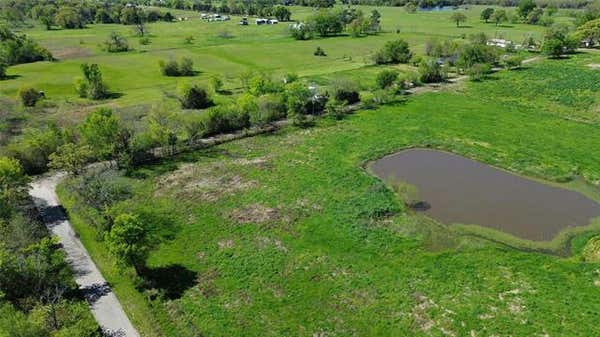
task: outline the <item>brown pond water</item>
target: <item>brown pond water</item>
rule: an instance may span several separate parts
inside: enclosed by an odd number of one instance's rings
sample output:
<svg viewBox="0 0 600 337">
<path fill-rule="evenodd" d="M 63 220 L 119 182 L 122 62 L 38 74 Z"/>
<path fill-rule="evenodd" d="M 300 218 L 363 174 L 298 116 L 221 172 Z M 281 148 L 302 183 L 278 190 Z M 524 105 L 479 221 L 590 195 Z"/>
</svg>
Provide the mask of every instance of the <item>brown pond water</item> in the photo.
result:
<svg viewBox="0 0 600 337">
<path fill-rule="evenodd" d="M 445 223 L 475 224 L 503 231 L 522 238 L 538 241 L 550 240 L 566 227 L 587 225 L 593 217 L 600 217 L 600 204 L 577 192 L 544 184 L 537 181 L 518 176 L 467 158 L 441 151 L 424 149 L 410 149 L 385 157 L 370 164 L 371 170 L 384 181 L 392 180 L 410 184 L 417 188 L 416 199 L 429 205 L 423 212 L 433 218 Z"/>
</svg>

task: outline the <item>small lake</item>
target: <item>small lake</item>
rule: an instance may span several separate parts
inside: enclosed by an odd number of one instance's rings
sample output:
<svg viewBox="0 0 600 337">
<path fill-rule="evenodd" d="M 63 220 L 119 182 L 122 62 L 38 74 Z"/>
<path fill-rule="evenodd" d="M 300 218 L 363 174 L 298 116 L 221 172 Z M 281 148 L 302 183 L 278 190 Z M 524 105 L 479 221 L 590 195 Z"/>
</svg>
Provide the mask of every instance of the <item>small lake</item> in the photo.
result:
<svg viewBox="0 0 600 337">
<path fill-rule="evenodd" d="M 567 227 L 588 225 L 591 219 L 600 216 L 600 204 L 577 192 L 544 184 L 537 181 L 525 178 L 461 156 L 441 151 L 425 149 L 408 149 L 370 163 L 371 170 L 384 181 L 396 181 L 409 184 L 416 188 L 416 200 L 423 202 L 422 212 L 431 217 L 447 224 L 455 223 L 481 225 L 509 233 L 520 238 L 538 241 L 552 240 L 559 232 Z"/>
</svg>

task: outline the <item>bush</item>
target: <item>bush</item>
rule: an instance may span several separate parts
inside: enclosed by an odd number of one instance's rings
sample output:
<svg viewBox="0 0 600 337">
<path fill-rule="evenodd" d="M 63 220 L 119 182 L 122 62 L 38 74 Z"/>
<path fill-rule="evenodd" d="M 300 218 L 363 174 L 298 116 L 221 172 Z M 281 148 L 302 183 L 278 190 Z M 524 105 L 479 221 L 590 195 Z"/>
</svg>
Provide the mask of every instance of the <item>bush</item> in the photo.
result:
<svg viewBox="0 0 600 337">
<path fill-rule="evenodd" d="M 388 41 L 381 50 L 375 53 L 373 59 L 376 64 L 383 64 L 390 63 L 394 64 L 399 63 L 407 63 L 411 59 L 412 53 L 407 42 L 401 39 L 393 41 Z"/>
<path fill-rule="evenodd" d="M 347 105 L 345 101 L 340 101 L 336 99 L 332 100 L 330 100 L 326 103 L 325 108 L 326 114 L 330 117 L 337 120 L 341 119 L 345 116 L 346 112 L 346 107 Z"/>
<path fill-rule="evenodd" d="M 398 71 L 394 70 L 384 70 L 377 74 L 376 79 L 376 84 L 379 89 L 385 89 L 393 85 L 394 83 L 397 79 L 399 74 Z"/>
<path fill-rule="evenodd" d="M 267 95 L 260 96 L 257 100 L 257 108 L 255 112 L 250 115 L 250 121 L 252 125 L 262 125 L 276 121 L 282 119 L 286 117 L 286 108 L 285 103 L 281 96 L 276 94 L 265 94 Z"/>
<path fill-rule="evenodd" d="M 119 34 L 115 32 L 111 32 L 110 36 L 109 37 L 104 43 L 104 50 L 108 52 L 124 52 L 129 50 L 129 46 L 127 41 L 124 37 Z"/>
<path fill-rule="evenodd" d="M 489 73 L 490 73 L 492 68 L 491 65 L 482 63 L 478 63 L 473 65 L 467 70 L 467 73 L 469 77 L 472 81 L 480 81 L 486 78 Z"/>
<path fill-rule="evenodd" d="M 327 56 L 323 49 L 322 48 L 318 46 L 314 52 L 313 54 L 316 56 Z"/>
<path fill-rule="evenodd" d="M 163 61 L 164 60 L 159 61 L 159 66 L 163 75 L 166 76 L 176 77 L 181 76 L 194 76 L 195 74 L 193 67 L 193 61 L 189 58 L 182 58 L 179 63 L 175 60 Z"/>
<path fill-rule="evenodd" d="M 43 97 L 45 95 L 39 91 L 33 88 L 21 88 L 18 94 L 20 98 L 23 105 L 28 107 L 32 107 L 36 105 L 37 101 Z"/>
<path fill-rule="evenodd" d="M 504 58 L 503 62 L 506 68 L 511 69 L 519 68 L 521 65 L 523 61 L 524 57 L 521 55 L 512 55 Z"/>
<path fill-rule="evenodd" d="M 152 42 L 151 41 L 149 37 L 142 37 L 139 39 L 139 43 L 142 45 L 148 45 Z"/>
<path fill-rule="evenodd" d="M 193 65 L 193 61 L 189 58 L 182 58 L 179 65 L 179 70 L 180 76 L 193 76 L 194 74 Z"/>
<path fill-rule="evenodd" d="M 334 100 L 343 101 L 349 104 L 353 104 L 359 102 L 360 100 L 359 90 L 357 86 L 354 82 L 347 80 L 335 80 L 332 86 L 333 96 Z"/>
<path fill-rule="evenodd" d="M 430 83 L 443 82 L 446 78 L 446 74 L 444 70 L 441 65 L 431 58 L 427 60 L 423 60 L 419 66 L 420 81 L 424 83 Z"/>
<path fill-rule="evenodd" d="M 238 111 L 234 106 L 230 106 L 228 107 L 218 107 L 208 110 L 204 117 L 204 125 L 205 135 L 207 136 L 240 130 L 250 126 L 250 117 L 247 113 Z"/>
<path fill-rule="evenodd" d="M 214 105 L 214 104 L 207 90 L 204 88 L 197 85 L 191 85 L 183 88 L 181 96 L 180 95 L 179 99 L 182 109 L 204 109 Z"/>
</svg>

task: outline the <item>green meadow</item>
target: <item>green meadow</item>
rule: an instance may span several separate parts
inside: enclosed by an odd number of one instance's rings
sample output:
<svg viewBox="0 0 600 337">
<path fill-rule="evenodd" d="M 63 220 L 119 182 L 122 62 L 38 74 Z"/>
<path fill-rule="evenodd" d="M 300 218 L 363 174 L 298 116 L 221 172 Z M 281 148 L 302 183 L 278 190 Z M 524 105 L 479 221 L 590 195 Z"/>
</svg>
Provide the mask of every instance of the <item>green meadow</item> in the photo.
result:
<svg viewBox="0 0 600 337">
<path fill-rule="evenodd" d="M 60 194 L 83 241 L 111 284 L 134 322 L 146 336 L 588 336 L 598 334 L 600 282 L 599 264 L 584 262 L 579 254 L 589 238 L 599 231 L 599 222 L 560 234 L 553 242 L 533 242 L 474 226 L 441 224 L 407 209 L 391 187 L 370 174 L 364 167 L 368 161 L 408 147 L 429 147 L 447 150 L 508 170 L 577 190 L 600 201 L 597 185 L 600 175 L 600 131 L 596 120 L 600 100 L 600 72 L 588 66 L 600 62 L 600 53 L 587 53 L 564 60 L 538 60 L 519 71 L 495 73 L 489 81 L 467 83 L 409 97 L 406 102 L 358 112 L 340 121 L 320 119 L 312 129 L 285 128 L 273 134 L 247 138 L 137 169 L 128 177 L 109 171 L 110 178 L 133 191 L 132 197 L 114 206 L 116 210 L 132 212 L 157 225 L 155 229 L 164 239 L 148 260 L 151 269 L 174 272 L 164 291 L 177 293 L 171 297 L 136 291 L 130 274 L 120 272 L 88 222 L 95 214 L 80 203 L 72 180 L 60 187 Z M 186 285 L 181 275 L 198 275 Z"/>
<path fill-rule="evenodd" d="M 464 38 L 471 34 L 484 32 L 491 37 L 502 37 L 520 43 L 530 34 L 540 41 L 545 27 L 522 24 L 505 24 L 498 26 L 492 23 L 485 23 L 478 18 L 483 6 L 473 6 L 463 11 L 468 17 L 468 21 L 458 28 L 449 18 L 453 11 L 407 13 L 404 8 L 390 7 L 377 7 L 381 14 L 382 33 L 362 38 L 354 38 L 345 35 L 323 39 L 296 41 L 288 35 L 288 23 L 260 26 L 254 25 L 251 17 L 249 26 L 238 26 L 239 16 L 227 22 L 203 22 L 196 12 L 174 11 L 175 16 L 188 17 L 189 21 L 148 24 L 150 44 L 142 45 L 130 26 L 114 24 L 96 24 L 80 30 L 45 30 L 40 25 L 23 31 L 51 51 L 57 61 L 18 65 L 9 68 L 8 75 L 14 75 L 12 79 L 0 82 L 0 100 L 6 107 L 0 117 L 0 125 L 12 134 L 18 134 L 23 127 L 41 125 L 54 121 L 61 125 L 71 125 L 82 120 L 87 113 L 99 105 L 111 106 L 126 120 L 138 120 L 148 106 L 163 101 L 174 100 L 166 97 L 175 92 L 179 86 L 190 82 L 207 84 L 215 74 L 224 78 L 224 90 L 238 92 L 241 85 L 239 79 L 240 74 L 251 71 L 265 72 L 281 78 L 285 73 L 295 73 L 305 78 L 318 80 L 340 73 L 356 78 L 369 85 L 376 73 L 371 66 L 371 55 L 387 41 L 399 38 L 405 39 L 416 53 L 423 53 L 425 42 L 433 38 L 446 39 Z M 120 95 L 118 98 L 97 102 L 79 98 L 74 89 L 74 81 L 81 76 L 81 63 L 98 63 L 110 90 Z M 193 77 L 171 78 L 162 75 L 158 64 L 159 60 L 178 59 L 184 57 L 191 58 L 199 74 Z M 25 109 L 18 107 L 16 96 L 19 89 L 26 86 L 45 91 L 47 98 L 41 108 Z M 102 44 L 112 32 L 117 32 L 126 37 L 132 50 L 124 53 L 110 53 L 102 50 Z M 292 20 L 301 20 L 314 12 L 311 8 L 293 7 Z M 327 57 L 317 57 L 312 54 L 318 45 L 326 51 Z M 555 21 L 568 23 L 571 19 L 560 12 Z M 216 100 L 227 101 L 231 96 L 219 96 Z M 366 14 L 375 7 L 360 7 Z M 186 43 L 186 37 L 193 37 L 192 43 Z"/>
</svg>

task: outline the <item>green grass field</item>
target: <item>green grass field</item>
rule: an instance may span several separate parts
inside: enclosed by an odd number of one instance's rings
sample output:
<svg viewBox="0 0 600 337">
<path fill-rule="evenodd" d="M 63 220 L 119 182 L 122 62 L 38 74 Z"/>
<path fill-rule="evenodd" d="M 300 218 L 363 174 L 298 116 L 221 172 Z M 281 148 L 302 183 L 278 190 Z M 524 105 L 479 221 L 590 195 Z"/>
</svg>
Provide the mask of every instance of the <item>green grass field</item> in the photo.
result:
<svg viewBox="0 0 600 337">
<path fill-rule="evenodd" d="M 235 91 L 240 87 L 239 74 L 249 71 L 263 71 L 279 77 L 292 71 L 303 77 L 321 79 L 337 73 L 350 74 L 362 80 L 366 77 L 370 81 L 376 73 L 370 69 L 370 55 L 387 41 L 401 37 L 408 41 L 415 52 L 422 53 L 425 41 L 434 38 L 458 38 L 483 31 L 491 37 L 503 37 L 520 43 L 528 33 L 541 40 L 544 27 L 520 24 L 508 24 L 497 27 L 491 23 L 486 24 L 478 19 L 483 6 L 475 6 L 465 11 L 469 18 L 463 27 L 457 28 L 449 18 L 452 12 L 418 12 L 410 15 L 403 8 L 387 7 L 376 8 L 382 13 L 382 34 L 360 38 L 343 36 L 305 41 L 296 41 L 289 36 L 287 23 L 265 26 L 238 26 L 239 16 L 228 22 L 204 23 L 196 12 L 176 11 L 176 15 L 189 17 L 190 21 L 148 24 L 151 44 L 142 46 L 129 25 L 89 25 L 87 29 L 46 31 L 41 26 L 23 31 L 51 51 L 59 61 L 18 65 L 10 68 L 8 74 L 17 77 L 0 83 L 0 100 L 5 107 L 0 115 L 0 129 L 17 135 L 23 127 L 42 125 L 54 121 L 62 125 L 71 125 L 79 121 L 97 105 L 113 106 L 124 120 L 136 120 L 150 104 L 168 100 L 164 93 L 173 93 L 180 84 L 191 82 L 206 83 L 214 75 L 224 76 L 226 89 Z M 78 98 L 74 88 L 74 80 L 81 76 L 81 63 L 99 63 L 105 80 L 112 91 L 121 94 L 119 98 L 96 102 Z M 158 62 L 164 59 L 190 57 L 194 61 L 198 76 L 185 78 L 170 78 L 161 75 Z M 42 108 L 24 109 L 15 105 L 17 90 L 25 85 L 45 91 L 47 98 Z M 125 53 L 109 53 L 102 50 L 101 45 L 114 30 L 126 36 L 133 50 Z M 292 20 L 300 20 L 313 13 L 312 8 L 293 8 Z M 314 57 L 313 52 L 318 45 L 327 52 L 328 57 Z M 183 42 L 188 35 L 195 37 L 191 45 Z M 558 16 L 556 21 L 570 21 L 567 17 Z M 361 7 L 365 13 L 370 13 L 372 7 Z M 222 37 L 225 31 L 230 37 Z M 219 97 L 225 101 L 231 97 Z"/>
<path fill-rule="evenodd" d="M 598 334 L 600 275 L 598 264 L 582 262 L 577 256 L 599 224 L 574 233 L 574 241 L 567 234 L 551 243 L 527 242 L 502 233 L 466 226 L 444 225 L 407 211 L 393 191 L 363 168 L 365 162 L 407 147 L 426 146 L 452 151 L 520 174 L 570 183 L 564 184 L 600 201 L 596 185 L 600 177 L 600 134 L 597 122 L 600 72 L 587 66 L 600 62 L 600 54 L 579 54 L 567 60 L 541 60 L 517 72 L 499 72 L 490 80 L 410 97 L 406 103 L 359 112 L 339 122 L 321 118 L 313 129 L 285 128 L 275 134 L 248 138 L 138 169 L 131 178 L 117 178 L 135 191 L 132 198 L 116 205 L 117 210 L 137 213 L 154 222 L 165 239 L 148 261 L 153 268 L 177 265 L 199 274 L 197 280 L 188 286 L 180 298 L 150 300 L 135 290 L 130 277 L 118 271 L 88 222 L 89 211 L 79 203 L 68 184 L 62 186 L 60 194 L 84 243 L 115 289 L 129 314 L 146 336 L 454 336 L 589 336 Z"/>
</svg>

